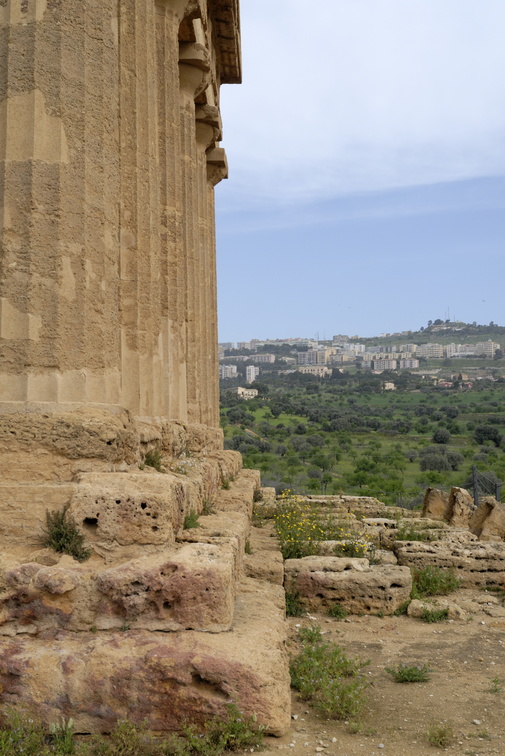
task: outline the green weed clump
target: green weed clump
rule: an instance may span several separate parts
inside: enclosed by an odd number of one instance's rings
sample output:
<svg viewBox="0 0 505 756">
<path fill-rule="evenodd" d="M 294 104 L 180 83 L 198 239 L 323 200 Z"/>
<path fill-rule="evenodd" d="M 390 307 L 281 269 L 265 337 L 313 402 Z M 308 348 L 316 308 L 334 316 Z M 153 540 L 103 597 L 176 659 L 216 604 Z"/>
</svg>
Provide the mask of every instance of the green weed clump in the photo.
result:
<svg viewBox="0 0 505 756">
<path fill-rule="evenodd" d="M 450 745 L 453 741 L 455 737 L 455 733 L 453 727 L 447 723 L 435 723 L 429 726 L 427 734 L 427 739 L 429 744 L 439 748 L 444 748 Z"/>
<path fill-rule="evenodd" d="M 367 663 L 358 658 L 351 658 L 337 644 L 324 642 L 320 627 L 315 625 L 300 629 L 299 635 L 302 645 L 300 653 L 290 661 L 291 685 L 298 691 L 302 699 L 310 702 L 323 717 L 335 719 L 356 719 L 360 715 L 365 703 L 365 694 L 368 684 L 362 673 L 363 668 Z"/>
<path fill-rule="evenodd" d="M 348 614 L 347 610 L 338 602 L 334 602 L 329 608 L 327 614 L 331 617 L 335 619 L 340 620 L 344 619 Z"/>
<path fill-rule="evenodd" d="M 92 550 L 84 547 L 85 536 L 79 531 L 74 519 L 68 512 L 69 505 L 67 503 L 61 511 L 46 511 L 46 526 L 42 538 L 42 545 L 47 548 L 51 548 L 58 553 L 68 554 L 78 561 L 85 561 L 92 555 Z"/>
<path fill-rule="evenodd" d="M 303 615 L 305 611 L 305 608 L 303 603 L 298 592 L 285 592 L 286 612 L 286 616 L 291 617 L 298 617 Z"/>
<path fill-rule="evenodd" d="M 404 663 L 400 663 L 395 667 L 389 668 L 385 668 L 385 671 L 392 676 L 395 682 L 400 683 L 425 682 L 429 680 L 431 670 L 426 664 L 416 665 L 408 665 Z"/>
<path fill-rule="evenodd" d="M 412 598 L 417 599 L 428 596 L 437 595 L 446 595 L 458 589 L 462 581 L 455 575 L 454 570 L 446 570 L 433 566 L 428 566 L 422 569 L 413 569 L 413 576 Z"/>
<path fill-rule="evenodd" d="M 440 609 L 432 608 L 434 609 L 425 608 L 420 618 L 423 621 L 429 623 L 434 623 L 441 622 L 447 620 L 448 616 L 448 608 Z"/>
<path fill-rule="evenodd" d="M 160 448 L 156 447 L 155 449 L 150 450 L 146 452 L 144 459 L 144 465 L 151 467 L 155 469 L 159 472 L 162 472 L 162 454 Z"/>
<path fill-rule="evenodd" d="M 407 615 L 408 611 L 408 608 L 412 600 L 408 599 L 402 603 L 393 613 L 393 616 L 398 616 Z"/>
<path fill-rule="evenodd" d="M 191 529 L 199 527 L 199 515 L 193 510 L 187 514 L 184 520 L 183 527 L 184 530 Z"/>
<path fill-rule="evenodd" d="M 24 714 L 10 714 L 0 733 L 0 756 L 107 756 L 219 756 L 224 752 L 260 748 L 264 731 L 257 723 L 255 717 L 244 716 L 233 703 L 229 703 L 223 716 L 211 719 L 201 732 L 193 725 L 184 727 L 182 735 L 169 736 L 163 739 L 155 737 L 148 732 L 145 723 L 140 725 L 127 721 L 119 721 L 109 736 L 96 735 L 87 740 L 78 740 L 74 737 L 72 720 L 50 725 L 47 731 L 40 723 Z"/>
<path fill-rule="evenodd" d="M 404 525 L 397 530 L 395 535 L 397 540 L 404 541 L 431 541 L 438 540 L 438 534 L 427 530 L 419 530 L 411 525 Z"/>
</svg>

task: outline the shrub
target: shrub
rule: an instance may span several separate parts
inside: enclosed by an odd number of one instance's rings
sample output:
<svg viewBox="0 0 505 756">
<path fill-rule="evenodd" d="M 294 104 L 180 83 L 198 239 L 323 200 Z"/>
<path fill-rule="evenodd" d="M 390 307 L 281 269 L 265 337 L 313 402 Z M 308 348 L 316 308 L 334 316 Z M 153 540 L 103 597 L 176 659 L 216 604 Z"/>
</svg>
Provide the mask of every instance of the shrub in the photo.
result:
<svg viewBox="0 0 505 756">
<path fill-rule="evenodd" d="M 434 723 L 429 728 L 427 734 L 427 739 L 431 746 L 432 745 L 440 748 L 444 748 L 451 744 L 455 737 L 455 733 L 451 725 Z"/>
<path fill-rule="evenodd" d="M 333 618 L 339 620 L 343 619 L 349 615 L 347 611 L 339 602 L 335 602 L 328 608 L 328 616 Z"/>
<path fill-rule="evenodd" d="M 385 668 L 385 671 L 393 677 L 394 681 L 398 683 L 417 682 L 424 682 L 428 681 L 431 670 L 426 664 L 416 665 L 407 665 L 404 663 L 399 663 L 396 667 L 390 668 Z"/>
<path fill-rule="evenodd" d="M 350 658 L 337 644 L 324 642 L 320 628 L 316 625 L 301 629 L 299 635 L 302 645 L 300 653 L 291 660 L 290 667 L 292 686 L 299 692 L 302 699 L 310 702 L 320 714 L 327 718 L 340 719 L 356 718 L 361 712 L 365 702 L 365 693 L 368 683 L 361 673 L 364 666 L 368 663 L 356 658 Z"/>
<path fill-rule="evenodd" d="M 363 536 L 358 539 L 343 526 L 342 521 L 329 515 L 322 517 L 320 513 L 314 510 L 310 504 L 300 496 L 294 496 L 289 492 L 284 492 L 273 514 L 277 534 L 282 554 L 285 559 L 302 557 L 318 553 L 320 541 L 333 540 L 345 541 L 351 545 L 342 544 L 343 552 L 347 547 L 353 556 L 369 556 L 372 549 L 371 544 Z"/>
<path fill-rule="evenodd" d="M 186 516 L 184 520 L 183 527 L 184 530 L 191 529 L 199 527 L 199 517 L 196 512 L 192 510 Z"/>
<path fill-rule="evenodd" d="M 408 608 L 411 602 L 411 600 L 409 599 L 405 601 L 393 612 L 393 616 L 397 616 L 406 615 L 408 611 Z"/>
<path fill-rule="evenodd" d="M 453 570 L 446 570 L 433 566 L 428 566 L 422 569 L 413 569 L 413 576 L 412 598 L 418 598 L 435 595 L 446 595 L 457 589 L 460 585 L 461 581 L 455 574 Z"/>
<path fill-rule="evenodd" d="M 258 488 L 254 490 L 253 495 L 253 502 L 257 503 L 263 500 L 263 494 L 262 489 Z"/>
<path fill-rule="evenodd" d="M 67 503 L 61 511 L 46 511 L 46 527 L 41 540 L 44 547 L 51 548 L 58 553 L 64 553 L 69 555 L 78 561 L 85 561 L 92 555 L 92 550 L 84 547 L 85 536 L 78 529 L 74 519 L 68 512 L 69 505 Z"/>
<path fill-rule="evenodd" d="M 160 448 L 156 447 L 155 449 L 150 450 L 146 452 L 144 459 L 144 465 L 151 467 L 155 469 L 159 472 L 163 471 L 161 467 L 162 461 L 162 454 Z"/>
<path fill-rule="evenodd" d="M 285 592 L 286 612 L 286 616 L 296 617 L 300 616 L 304 613 L 305 609 L 302 601 L 298 592 Z"/>
<path fill-rule="evenodd" d="M 444 621 L 448 618 L 448 608 L 440 609 L 433 609 L 425 608 L 421 616 L 421 620 L 428 623 L 435 623 L 439 622 Z"/>
<path fill-rule="evenodd" d="M 438 534 L 427 530 L 417 530 L 414 526 L 405 524 L 396 530 L 396 539 L 402 541 L 429 541 L 438 540 Z"/>
</svg>

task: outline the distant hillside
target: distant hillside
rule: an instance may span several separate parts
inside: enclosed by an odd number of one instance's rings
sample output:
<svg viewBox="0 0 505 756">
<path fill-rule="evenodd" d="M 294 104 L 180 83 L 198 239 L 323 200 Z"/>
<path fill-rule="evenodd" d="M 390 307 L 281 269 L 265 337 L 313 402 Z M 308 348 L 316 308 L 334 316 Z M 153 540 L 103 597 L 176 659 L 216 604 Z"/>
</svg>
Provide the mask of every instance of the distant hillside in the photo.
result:
<svg viewBox="0 0 505 756">
<path fill-rule="evenodd" d="M 433 322 L 429 321 L 427 326 L 417 331 L 408 331 L 400 333 L 393 333 L 386 336 L 354 339 L 351 340 L 370 346 L 383 344 L 396 345 L 411 343 L 422 344 L 431 342 L 443 344 L 456 343 L 476 343 L 490 339 L 501 344 L 505 344 L 505 326 L 500 326 L 492 322 L 487 325 L 480 325 L 475 322 L 470 324 L 461 322 L 445 322 L 438 319 Z"/>
</svg>

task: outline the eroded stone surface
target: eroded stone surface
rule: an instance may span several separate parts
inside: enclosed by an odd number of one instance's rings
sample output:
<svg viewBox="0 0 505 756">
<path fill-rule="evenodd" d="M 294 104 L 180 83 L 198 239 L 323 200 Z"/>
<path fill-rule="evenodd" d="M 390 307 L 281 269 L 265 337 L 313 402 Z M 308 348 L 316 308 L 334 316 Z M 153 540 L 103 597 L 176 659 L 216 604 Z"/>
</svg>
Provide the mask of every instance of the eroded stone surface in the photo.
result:
<svg viewBox="0 0 505 756">
<path fill-rule="evenodd" d="M 290 726 L 290 700 L 287 656 L 284 648 L 285 628 L 281 588 L 264 584 L 259 591 L 253 581 L 244 584 L 236 602 L 233 627 L 229 633 L 205 634 L 196 632 L 170 633 L 127 631 L 120 633 L 103 632 L 80 634 L 60 632 L 50 637 L 27 639 L 26 636 L 4 640 L 0 653 L 0 680 L 4 700 L 14 707 L 30 707 L 46 721 L 57 721 L 60 716 L 72 717 L 78 732 L 101 732 L 110 730 L 118 718 L 126 718 L 139 723 L 146 720 L 149 727 L 157 731 L 176 730 L 185 719 L 200 722 L 221 712 L 227 701 L 232 700 L 248 714 L 256 714 L 259 722 L 275 734 L 283 734 Z"/>
<path fill-rule="evenodd" d="M 285 561 L 285 585 L 286 591 L 299 594 L 310 609 L 329 605 L 336 600 L 351 613 L 369 612 L 383 612 L 390 615 L 409 597 L 412 585 L 412 578 L 409 568 L 392 565 L 378 565 L 370 566 L 368 560 L 331 557 L 307 557 L 300 559 Z"/>
</svg>

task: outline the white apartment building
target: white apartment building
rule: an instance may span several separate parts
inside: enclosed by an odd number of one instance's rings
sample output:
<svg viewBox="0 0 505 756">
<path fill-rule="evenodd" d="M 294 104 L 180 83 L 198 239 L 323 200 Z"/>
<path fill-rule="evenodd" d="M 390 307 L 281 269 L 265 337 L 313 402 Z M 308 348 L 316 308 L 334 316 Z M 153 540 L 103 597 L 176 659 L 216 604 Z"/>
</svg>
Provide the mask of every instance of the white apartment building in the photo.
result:
<svg viewBox="0 0 505 756">
<path fill-rule="evenodd" d="M 417 357 L 424 357 L 428 359 L 439 358 L 443 357 L 444 348 L 441 344 L 433 343 L 426 344 L 417 346 Z"/>
<path fill-rule="evenodd" d="M 322 378 L 329 376 L 333 372 L 328 367 L 321 365 L 308 365 L 310 366 L 299 367 L 298 372 L 306 374 L 310 374 Z"/>
<path fill-rule="evenodd" d="M 373 370 L 397 370 L 397 359 L 380 359 L 378 360 L 373 360 Z"/>
<path fill-rule="evenodd" d="M 254 365 L 251 365 L 246 367 L 246 383 L 250 384 L 254 382 L 257 376 L 259 376 L 260 372 L 260 368 Z"/>
<path fill-rule="evenodd" d="M 230 389 L 230 391 L 237 394 L 237 396 L 245 400 L 249 400 L 255 398 L 258 394 L 258 390 L 249 388 L 239 387 L 235 387 L 237 388 Z"/>
<path fill-rule="evenodd" d="M 223 364 L 219 366 L 219 376 L 221 380 L 229 378 L 236 378 L 238 374 L 237 371 L 237 365 Z"/>
<path fill-rule="evenodd" d="M 257 363 L 275 363 L 275 355 L 273 354 L 263 353 L 265 354 L 256 354 L 249 357 L 250 360 Z"/>
<path fill-rule="evenodd" d="M 419 368 L 419 360 L 414 358 L 409 358 L 405 359 L 401 359 L 400 362 L 400 369 L 415 369 Z"/>
</svg>

